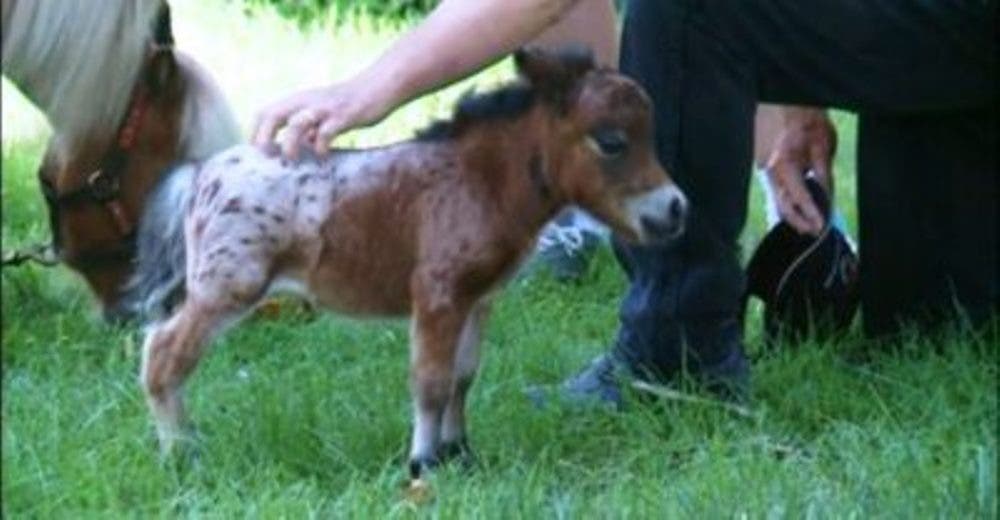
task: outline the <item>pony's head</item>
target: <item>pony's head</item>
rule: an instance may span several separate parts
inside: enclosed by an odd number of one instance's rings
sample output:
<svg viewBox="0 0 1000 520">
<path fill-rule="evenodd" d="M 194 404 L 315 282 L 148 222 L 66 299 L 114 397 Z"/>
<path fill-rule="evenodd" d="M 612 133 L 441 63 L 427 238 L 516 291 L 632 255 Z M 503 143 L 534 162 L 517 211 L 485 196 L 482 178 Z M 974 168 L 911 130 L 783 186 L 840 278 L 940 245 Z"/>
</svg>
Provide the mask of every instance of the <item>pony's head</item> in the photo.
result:
<svg viewBox="0 0 1000 520">
<path fill-rule="evenodd" d="M 134 226 L 141 214 L 143 199 L 163 170 L 172 163 L 178 152 L 178 139 L 185 88 L 179 77 L 178 65 L 172 53 L 164 52 L 152 57 L 137 82 L 136 95 L 116 134 L 115 128 L 95 128 L 79 136 L 68 136 L 57 128 L 38 174 L 48 208 L 53 244 L 64 262 L 82 275 L 98 298 L 106 317 L 117 317 L 118 289 L 132 270 Z M 120 143 L 126 140 L 129 146 L 123 148 Z"/>
<path fill-rule="evenodd" d="M 120 291 L 134 268 L 134 229 L 143 212 L 146 196 L 170 165 L 202 159 L 240 140 L 238 127 L 225 99 L 205 72 L 188 57 L 174 50 L 169 7 L 164 0 L 109 0 L 98 2 L 51 0 L 3 0 L 3 71 L 46 115 L 54 131 L 38 175 L 47 201 L 54 244 L 67 265 L 82 275 L 97 296 L 106 317 L 120 317 Z"/>
<path fill-rule="evenodd" d="M 553 140 L 547 147 L 549 175 L 559 192 L 570 201 L 601 219 L 623 238 L 640 242 L 653 242 L 676 238 L 683 230 L 687 204 L 684 196 L 671 180 L 655 155 L 651 100 L 638 84 L 611 69 L 596 67 L 590 52 L 571 48 L 557 53 L 530 49 L 519 51 L 514 58 L 519 75 L 530 84 L 544 106 L 548 108 L 554 125 Z"/>
</svg>

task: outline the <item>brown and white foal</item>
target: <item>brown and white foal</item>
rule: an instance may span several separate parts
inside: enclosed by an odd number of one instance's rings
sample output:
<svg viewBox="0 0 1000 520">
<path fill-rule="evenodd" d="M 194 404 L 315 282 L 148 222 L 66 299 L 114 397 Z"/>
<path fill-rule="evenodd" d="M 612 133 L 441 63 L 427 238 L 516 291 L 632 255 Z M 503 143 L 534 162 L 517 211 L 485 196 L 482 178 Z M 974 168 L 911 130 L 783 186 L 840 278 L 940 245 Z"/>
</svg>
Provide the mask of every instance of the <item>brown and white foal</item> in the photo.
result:
<svg viewBox="0 0 1000 520">
<path fill-rule="evenodd" d="M 180 388 L 197 363 L 213 333 L 244 314 L 275 287 L 291 287 L 342 313 L 365 316 L 411 316 L 411 382 L 415 419 L 409 470 L 414 477 L 443 459 L 466 451 L 465 398 L 479 364 L 478 344 L 492 294 L 532 248 L 540 228 L 566 204 L 576 204 L 598 217 L 623 237 L 642 242 L 670 239 L 681 232 L 686 203 L 654 156 L 650 101 L 637 84 L 609 69 L 598 69 L 587 53 L 523 51 L 515 56 L 520 80 L 493 92 L 464 99 L 450 122 L 438 124 L 416 140 L 376 149 L 335 151 L 329 158 L 291 163 L 246 146 L 228 149 L 203 164 L 180 167 L 159 189 L 141 230 L 139 273 L 132 290 L 134 300 L 157 318 L 145 340 L 141 377 L 164 453 L 187 433 Z"/>
</svg>

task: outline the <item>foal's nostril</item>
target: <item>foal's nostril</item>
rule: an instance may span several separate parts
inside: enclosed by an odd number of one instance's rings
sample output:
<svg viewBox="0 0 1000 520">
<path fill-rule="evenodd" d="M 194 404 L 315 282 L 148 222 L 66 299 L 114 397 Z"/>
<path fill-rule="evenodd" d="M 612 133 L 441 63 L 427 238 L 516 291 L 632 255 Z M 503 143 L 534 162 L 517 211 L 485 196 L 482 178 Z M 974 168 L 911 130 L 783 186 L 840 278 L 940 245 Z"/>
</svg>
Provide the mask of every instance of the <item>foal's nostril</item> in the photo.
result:
<svg viewBox="0 0 1000 520">
<path fill-rule="evenodd" d="M 127 306 L 121 303 L 118 303 L 113 305 L 102 307 L 102 317 L 106 323 L 117 326 L 130 324 L 137 316 L 134 310 Z"/>
<path fill-rule="evenodd" d="M 679 197 L 675 197 L 669 202 L 668 209 L 668 216 L 670 220 L 675 222 L 683 219 L 685 216 L 686 209 L 684 201 Z"/>
</svg>

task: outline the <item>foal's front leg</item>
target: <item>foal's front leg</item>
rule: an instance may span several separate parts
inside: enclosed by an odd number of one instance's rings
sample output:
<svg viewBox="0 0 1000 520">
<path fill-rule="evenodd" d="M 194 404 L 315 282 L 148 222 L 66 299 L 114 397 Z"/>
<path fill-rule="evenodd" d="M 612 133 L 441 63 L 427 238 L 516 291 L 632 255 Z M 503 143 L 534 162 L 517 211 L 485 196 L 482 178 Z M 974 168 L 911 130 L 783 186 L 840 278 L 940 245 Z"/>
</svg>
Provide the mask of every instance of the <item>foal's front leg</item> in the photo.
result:
<svg viewBox="0 0 1000 520">
<path fill-rule="evenodd" d="M 455 382 L 442 422 L 441 444 L 438 455 L 441 461 L 456 458 L 465 465 L 473 462 L 466 429 L 466 396 L 474 381 L 480 362 L 480 347 L 483 329 L 489 313 L 489 303 L 482 301 L 477 303 L 465 321 L 458 343 L 458 349 L 455 361 Z"/>
<path fill-rule="evenodd" d="M 463 326 L 468 315 L 468 306 L 452 301 L 439 301 L 429 302 L 417 296 L 411 331 L 411 391 L 413 398 L 415 421 L 409 463 L 411 478 L 417 479 L 437 463 L 443 415 L 450 399 L 455 382 L 454 371 L 456 350 Z"/>
</svg>

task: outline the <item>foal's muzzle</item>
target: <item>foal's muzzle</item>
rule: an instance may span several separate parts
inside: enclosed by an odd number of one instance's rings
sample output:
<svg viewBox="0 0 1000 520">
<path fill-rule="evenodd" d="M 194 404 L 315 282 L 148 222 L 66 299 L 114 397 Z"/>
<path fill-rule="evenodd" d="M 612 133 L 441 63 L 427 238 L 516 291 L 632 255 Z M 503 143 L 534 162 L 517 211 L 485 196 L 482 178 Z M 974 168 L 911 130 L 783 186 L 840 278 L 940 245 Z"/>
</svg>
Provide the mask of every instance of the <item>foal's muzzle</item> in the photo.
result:
<svg viewBox="0 0 1000 520">
<path fill-rule="evenodd" d="M 682 192 L 673 184 L 664 183 L 660 187 L 631 199 L 627 204 L 627 211 L 641 242 L 647 243 L 668 241 L 678 238 L 683 232 L 688 209 L 688 203 Z"/>
</svg>

